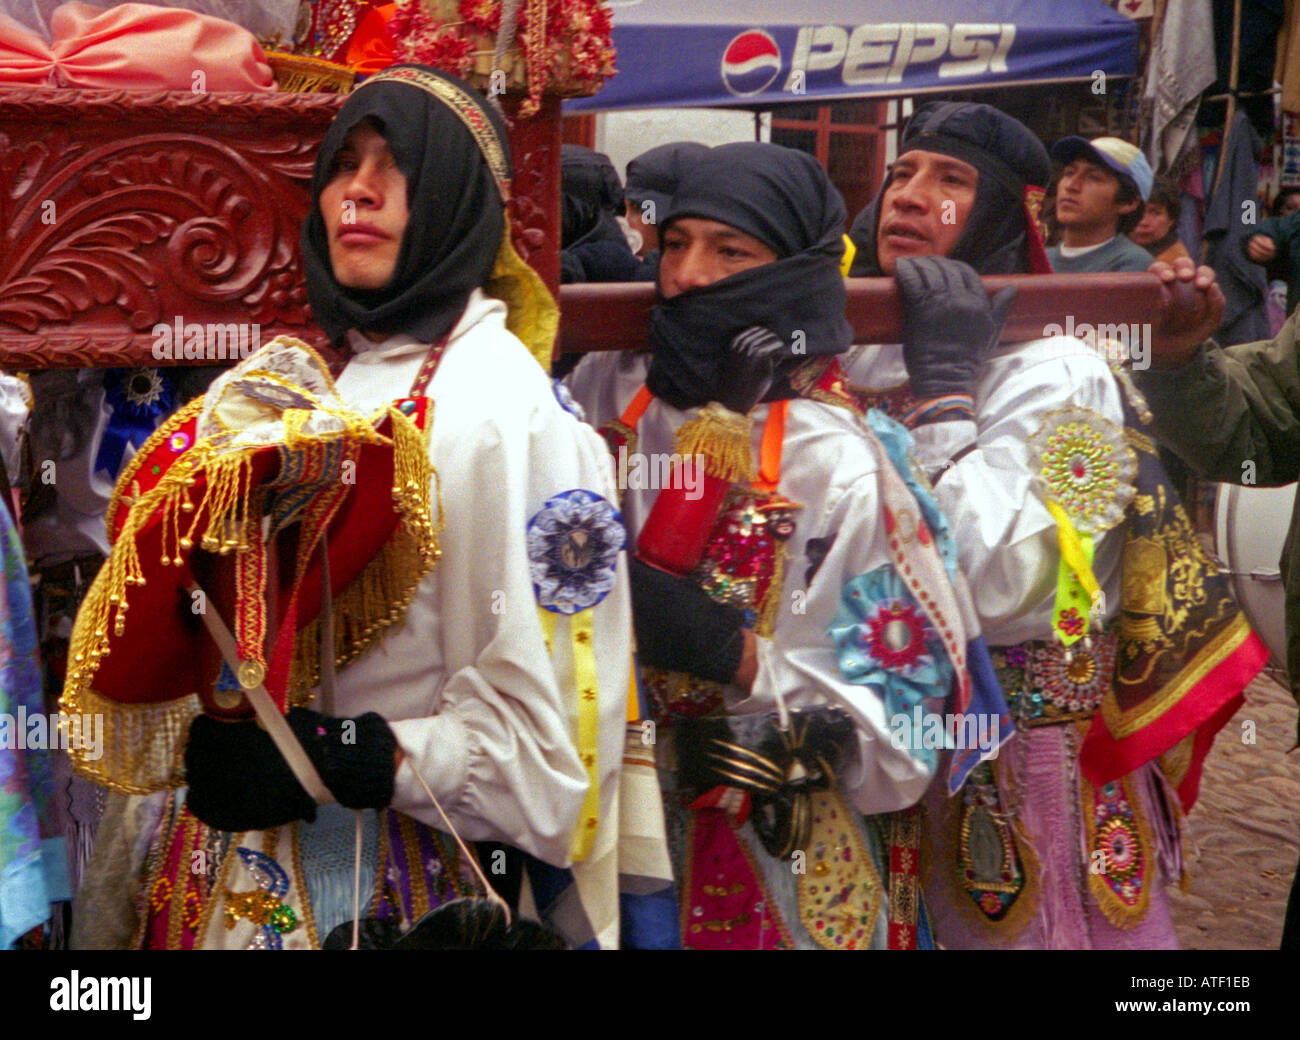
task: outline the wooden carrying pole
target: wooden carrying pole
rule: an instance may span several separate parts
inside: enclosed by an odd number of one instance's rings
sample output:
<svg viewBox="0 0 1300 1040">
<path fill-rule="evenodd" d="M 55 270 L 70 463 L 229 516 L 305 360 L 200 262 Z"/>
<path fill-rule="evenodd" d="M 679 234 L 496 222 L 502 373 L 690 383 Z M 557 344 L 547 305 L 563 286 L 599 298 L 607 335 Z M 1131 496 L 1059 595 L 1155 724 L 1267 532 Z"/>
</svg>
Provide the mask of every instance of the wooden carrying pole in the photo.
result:
<svg viewBox="0 0 1300 1040">
<path fill-rule="evenodd" d="M 1160 295 L 1160 280 L 1150 273 L 989 276 L 981 280 L 990 294 L 1011 283 L 1019 288 L 1002 335 L 1003 342 L 1022 342 L 1043 337 L 1050 326 L 1106 325 L 1145 324 L 1156 321 Z M 649 316 L 655 295 L 653 284 L 585 284 L 563 285 L 560 294 L 562 313 L 559 352 L 578 352 L 647 348 Z M 893 343 L 903 339 L 903 313 L 893 278 L 848 279 L 847 314 L 857 343 Z"/>
</svg>

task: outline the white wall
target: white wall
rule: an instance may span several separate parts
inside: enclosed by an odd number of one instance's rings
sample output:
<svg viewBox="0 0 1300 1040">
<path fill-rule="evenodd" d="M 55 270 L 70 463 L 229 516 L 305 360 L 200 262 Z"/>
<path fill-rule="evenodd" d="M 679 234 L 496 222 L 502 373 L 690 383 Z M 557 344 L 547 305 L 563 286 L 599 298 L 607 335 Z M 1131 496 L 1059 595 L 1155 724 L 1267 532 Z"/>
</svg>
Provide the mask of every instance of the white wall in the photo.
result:
<svg viewBox="0 0 1300 1040">
<path fill-rule="evenodd" d="M 701 108 L 638 110 L 597 114 L 595 149 L 608 155 L 621 177 L 625 179 L 627 162 L 651 148 L 676 141 L 691 140 L 711 146 L 738 141 L 755 141 L 755 117 L 752 112 Z M 762 115 L 762 140 L 770 139 L 770 119 Z"/>
</svg>

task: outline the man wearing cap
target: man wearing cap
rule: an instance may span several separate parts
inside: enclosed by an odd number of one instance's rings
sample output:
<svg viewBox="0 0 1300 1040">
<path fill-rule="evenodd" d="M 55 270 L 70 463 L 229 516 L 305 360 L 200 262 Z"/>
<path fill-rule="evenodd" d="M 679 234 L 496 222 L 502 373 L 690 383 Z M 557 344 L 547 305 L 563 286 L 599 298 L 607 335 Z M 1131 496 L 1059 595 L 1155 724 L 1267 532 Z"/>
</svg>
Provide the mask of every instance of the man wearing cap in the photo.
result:
<svg viewBox="0 0 1300 1040">
<path fill-rule="evenodd" d="M 1151 262 L 1150 254 L 1127 237 L 1142 219 L 1144 202 L 1150 195 L 1154 175 L 1143 153 L 1132 144 L 1114 137 L 1100 137 L 1090 142 L 1080 137 L 1069 137 L 1059 141 L 1052 150 L 1052 157 L 1065 165 L 1058 178 L 1054 197 L 1056 225 L 1062 230 L 1062 241 L 1047 252 L 1055 273 L 1145 271 Z"/>
<path fill-rule="evenodd" d="M 936 783 L 927 795 L 925 896 L 938 942 L 950 948 L 1160 948 L 1177 944 L 1163 885 L 1178 876 L 1178 823 L 1169 798 L 1175 788 L 1185 811 L 1195 799 L 1200 760 L 1247 680 L 1204 681 L 1224 661 L 1252 676 L 1263 660 L 1165 483 L 1151 442 L 1105 359 L 1074 336 L 1050 335 L 1026 343 L 998 344 L 1005 298 L 990 300 L 976 275 L 1048 272 L 1033 212 L 1051 167 L 1045 149 L 1025 126 L 987 105 L 937 103 L 921 107 L 908 123 L 882 193 L 854 222 L 855 276 L 896 276 L 905 316 L 903 343 L 855 347 L 845 370 L 864 401 L 899 417 L 913 430 L 913 455 L 929 474 L 939 506 L 947 516 L 1017 733 L 994 762 L 982 764 L 952 797 Z M 1213 619 L 1167 578 L 1193 572 Z"/>
</svg>

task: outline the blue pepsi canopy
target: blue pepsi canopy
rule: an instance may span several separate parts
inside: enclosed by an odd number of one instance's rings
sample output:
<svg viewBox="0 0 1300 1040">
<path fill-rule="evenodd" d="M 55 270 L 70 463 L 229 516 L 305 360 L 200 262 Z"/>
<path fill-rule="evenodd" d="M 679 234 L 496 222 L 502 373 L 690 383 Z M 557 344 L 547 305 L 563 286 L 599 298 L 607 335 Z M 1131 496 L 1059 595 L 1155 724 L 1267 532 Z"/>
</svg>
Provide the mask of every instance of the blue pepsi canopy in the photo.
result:
<svg viewBox="0 0 1300 1040">
<path fill-rule="evenodd" d="M 871 96 L 891 96 L 1019 84 L 1132 76 L 1137 69 L 1138 31 L 1135 23 L 1098 0 L 820 0 L 745 0 L 724 7 L 692 0 L 611 0 L 618 72 L 595 97 L 566 101 L 565 112 L 662 107 L 707 106 L 765 108 L 784 103 Z"/>
</svg>

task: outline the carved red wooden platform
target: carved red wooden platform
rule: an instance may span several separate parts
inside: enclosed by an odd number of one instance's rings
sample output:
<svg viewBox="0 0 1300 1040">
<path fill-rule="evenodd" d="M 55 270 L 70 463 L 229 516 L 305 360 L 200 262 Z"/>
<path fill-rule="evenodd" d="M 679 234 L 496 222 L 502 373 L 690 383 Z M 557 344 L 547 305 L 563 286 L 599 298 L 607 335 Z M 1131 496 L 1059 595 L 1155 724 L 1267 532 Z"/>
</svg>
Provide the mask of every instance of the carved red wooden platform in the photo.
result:
<svg viewBox="0 0 1300 1040">
<path fill-rule="evenodd" d="M 328 351 L 323 335 L 311 322 L 301 267 L 298 232 L 306 213 L 312 163 L 321 138 L 343 100 L 333 94 L 140 92 L 10 87 L 0 89 L 0 367 L 21 369 L 153 364 L 154 327 L 159 324 L 257 323 L 262 343 L 281 333 L 298 336 Z M 559 101 L 549 98 L 537 118 L 514 121 L 511 137 L 517 172 L 510 209 L 516 247 L 554 289 L 558 286 Z"/>
</svg>

